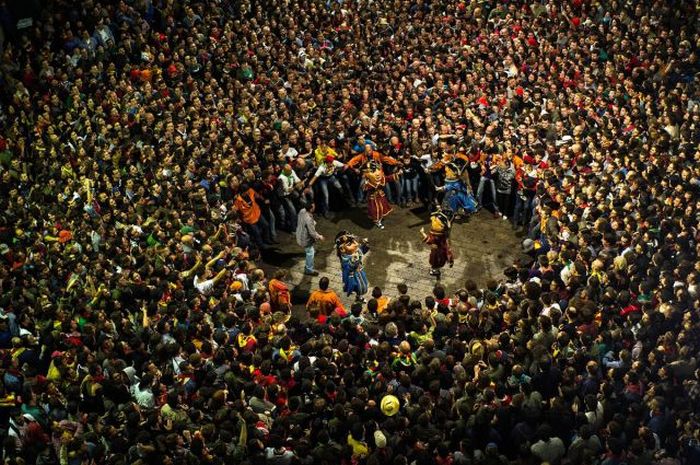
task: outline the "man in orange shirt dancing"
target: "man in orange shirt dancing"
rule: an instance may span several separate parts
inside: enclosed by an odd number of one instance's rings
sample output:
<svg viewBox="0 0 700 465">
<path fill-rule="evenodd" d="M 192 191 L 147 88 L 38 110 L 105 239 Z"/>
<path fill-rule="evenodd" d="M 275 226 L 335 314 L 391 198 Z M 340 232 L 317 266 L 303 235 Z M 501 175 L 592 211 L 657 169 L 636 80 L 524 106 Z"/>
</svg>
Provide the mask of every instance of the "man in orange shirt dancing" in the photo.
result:
<svg viewBox="0 0 700 465">
<path fill-rule="evenodd" d="M 370 162 L 374 161 L 381 167 L 382 165 L 399 166 L 400 164 L 398 160 L 390 156 L 384 155 L 374 149 L 371 144 L 365 144 L 365 151 L 351 158 L 346 164 L 355 174 L 360 175 L 360 170 Z M 363 195 L 364 180 L 360 178 L 360 183 L 357 195 L 357 203 L 361 202 L 364 196 Z"/>
</svg>

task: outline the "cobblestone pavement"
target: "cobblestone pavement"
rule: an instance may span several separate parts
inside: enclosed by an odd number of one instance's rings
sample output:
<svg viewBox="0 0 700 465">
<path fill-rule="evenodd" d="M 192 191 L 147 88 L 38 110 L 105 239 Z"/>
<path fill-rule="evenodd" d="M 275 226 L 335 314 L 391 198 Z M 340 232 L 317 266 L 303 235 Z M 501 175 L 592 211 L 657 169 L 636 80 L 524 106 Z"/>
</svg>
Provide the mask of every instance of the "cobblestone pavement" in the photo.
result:
<svg viewBox="0 0 700 465">
<path fill-rule="evenodd" d="M 270 272 L 277 267 L 289 269 L 288 285 L 296 290 L 295 295 L 302 296 L 317 288 L 320 276 L 329 276 L 330 285 L 348 306 L 353 300 L 342 293 L 340 263 L 333 246 L 333 241 L 337 232 L 345 229 L 361 237 L 368 237 L 371 250 L 366 257 L 365 264 L 370 290 L 377 285 L 389 296 L 396 295 L 396 284 L 407 283 L 411 296 L 422 297 L 431 294 L 437 279 L 429 275 L 429 247 L 422 243 L 419 231 L 421 227 L 429 230 L 429 218 L 424 208 L 408 209 L 396 208 L 384 221 L 386 229 L 382 230 L 372 227 L 364 209 L 358 208 L 332 213 L 328 219 L 317 217 L 317 229 L 326 239 L 316 246 L 315 268 L 321 273 L 318 278 L 304 275 L 304 253 L 292 236 L 280 232 L 279 239 L 282 244 L 279 248 L 265 254 L 263 268 Z M 451 234 L 452 247 L 455 255 L 454 268 L 443 268 L 440 280 L 450 292 L 462 287 L 466 279 L 471 278 L 482 286 L 489 277 L 503 278 L 502 271 L 521 256 L 520 239 L 514 233 L 508 221 L 496 219 L 487 211 L 481 211 L 463 223 L 455 222 Z"/>
</svg>

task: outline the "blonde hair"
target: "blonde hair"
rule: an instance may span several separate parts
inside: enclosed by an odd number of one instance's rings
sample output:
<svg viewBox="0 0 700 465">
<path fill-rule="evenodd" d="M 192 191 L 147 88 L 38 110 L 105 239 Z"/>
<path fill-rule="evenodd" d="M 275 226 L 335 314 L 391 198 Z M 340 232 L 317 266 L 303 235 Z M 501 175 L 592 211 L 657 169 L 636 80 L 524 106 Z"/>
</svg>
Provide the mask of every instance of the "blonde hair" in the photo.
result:
<svg viewBox="0 0 700 465">
<path fill-rule="evenodd" d="M 260 269 L 261 268 L 256 268 L 251 272 L 251 276 L 253 279 L 253 281 L 257 282 L 262 281 L 265 277 L 264 270 Z"/>
<path fill-rule="evenodd" d="M 613 266 L 616 271 L 622 271 L 627 268 L 627 262 L 625 257 L 623 256 L 617 256 L 613 261 Z"/>
</svg>

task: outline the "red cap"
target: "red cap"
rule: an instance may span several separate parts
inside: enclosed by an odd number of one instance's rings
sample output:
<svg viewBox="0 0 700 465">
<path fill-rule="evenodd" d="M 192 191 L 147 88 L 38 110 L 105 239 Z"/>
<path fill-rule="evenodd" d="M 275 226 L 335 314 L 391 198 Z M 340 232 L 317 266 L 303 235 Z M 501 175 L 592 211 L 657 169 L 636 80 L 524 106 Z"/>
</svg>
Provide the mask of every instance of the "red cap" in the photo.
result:
<svg viewBox="0 0 700 465">
<path fill-rule="evenodd" d="M 331 155 L 327 155 L 325 158 L 325 161 L 328 163 L 330 163 L 334 161 L 335 159 L 335 157 Z"/>
</svg>

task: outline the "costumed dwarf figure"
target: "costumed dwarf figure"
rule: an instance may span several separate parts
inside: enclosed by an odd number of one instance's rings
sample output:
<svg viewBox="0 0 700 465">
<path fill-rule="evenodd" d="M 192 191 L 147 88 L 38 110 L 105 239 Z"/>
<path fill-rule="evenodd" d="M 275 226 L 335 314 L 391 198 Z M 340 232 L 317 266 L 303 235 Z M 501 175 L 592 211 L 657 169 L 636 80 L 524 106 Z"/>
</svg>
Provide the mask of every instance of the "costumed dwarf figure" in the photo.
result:
<svg viewBox="0 0 700 465">
<path fill-rule="evenodd" d="M 431 214 L 431 226 L 430 231 L 426 234 L 424 228 L 421 228 L 420 232 L 425 243 L 431 246 L 429 261 L 431 268 L 430 275 L 440 278 L 441 270 L 447 263 L 452 268 L 454 261 L 453 254 L 449 242 L 449 233 L 454 214 L 451 210 L 439 208 Z"/>
<path fill-rule="evenodd" d="M 462 174 L 466 165 L 461 163 L 461 159 L 456 159 L 444 165 L 445 171 L 445 182 L 444 186 L 438 187 L 437 190 L 444 191 L 445 195 L 443 201 L 443 206 L 450 209 L 457 215 L 474 213 L 477 209 L 477 203 L 472 194 L 467 180 L 465 180 Z"/>
<path fill-rule="evenodd" d="M 346 231 L 342 231 L 337 234 L 335 242 L 336 249 L 338 256 L 341 261 L 343 288 L 347 295 L 356 294 L 356 300 L 362 300 L 364 295 L 368 289 L 368 282 L 364 266 L 364 258 L 369 249 L 366 239 L 361 240 Z"/>
<path fill-rule="evenodd" d="M 385 229 L 382 221 L 392 210 L 388 202 L 384 191 L 387 181 L 394 181 L 400 172 L 389 175 L 385 175 L 379 163 L 372 160 L 367 163 L 363 172 L 364 184 L 364 189 L 366 193 L 368 212 L 369 217 L 379 229 Z"/>
</svg>

